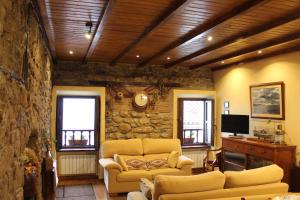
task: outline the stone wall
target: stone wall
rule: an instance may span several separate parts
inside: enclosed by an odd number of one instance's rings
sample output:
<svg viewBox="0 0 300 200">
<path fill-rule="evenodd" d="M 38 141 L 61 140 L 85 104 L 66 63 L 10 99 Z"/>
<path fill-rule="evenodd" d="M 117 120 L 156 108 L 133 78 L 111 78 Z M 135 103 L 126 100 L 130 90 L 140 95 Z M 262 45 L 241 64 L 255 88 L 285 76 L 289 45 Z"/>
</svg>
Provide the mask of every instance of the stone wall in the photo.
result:
<svg viewBox="0 0 300 200">
<path fill-rule="evenodd" d="M 107 105 L 113 104 L 110 106 L 106 106 L 106 139 L 113 139 L 136 138 L 172 138 L 172 96 L 170 92 L 166 96 L 158 99 L 154 106 L 149 106 L 146 110 L 141 112 L 135 108 L 132 104 L 132 97 L 126 98 L 125 96 L 121 99 L 116 99 L 107 95 L 107 99 L 109 98 L 113 98 L 113 101 L 107 102 Z M 140 87 L 128 86 L 126 90 L 137 92 L 137 91 L 145 93 L 145 87 Z M 153 97 L 150 94 L 148 96 L 150 101 Z"/>
<path fill-rule="evenodd" d="M 90 63 L 84 64 L 77 62 L 59 62 L 54 66 L 53 83 L 55 85 L 100 85 L 106 82 L 121 82 L 132 85 L 152 84 L 161 83 L 173 83 L 180 84 L 183 88 L 204 89 L 213 89 L 213 84 L 212 71 L 208 68 L 201 68 L 193 70 L 190 70 L 182 66 L 175 66 L 171 68 L 166 68 L 157 66 L 137 67 L 135 65 L 123 64 L 119 64 L 115 66 L 110 66 L 104 63 Z"/>
<path fill-rule="evenodd" d="M 78 85 L 93 86 L 106 86 L 107 93 L 106 96 L 106 139 L 139 138 L 149 137 L 156 138 L 168 138 L 172 137 L 173 130 L 173 102 L 172 89 L 179 88 L 207 90 L 213 90 L 213 84 L 211 69 L 204 68 L 193 70 L 189 70 L 182 66 L 176 66 L 169 69 L 157 66 L 140 67 L 136 67 L 132 65 L 120 64 L 114 66 L 110 66 L 100 63 L 89 63 L 85 64 L 73 62 L 59 62 L 55 67 L 53 78 L 54 85 L 65 85 L 74 86 Z M 132 105 L 132 96 L 125 96 L 121 99 L 117 98 L 116 93 L 121 90 L 124 93 L 135 93 L 138 91 L 145 91 L 151 84 L 155 89 L 157 93 L 160 85 L 171 86 L 164 96 L 159 96 L 155 106 L 149 107 L 146 111 L 138 112 Z M 149 94 L 149 98 L 153 98 L 153 94 Z M 111 86 L 115 92 L 111 93 Z"/>
<path fill-rule="evenodd" d="M 18 199 L 23 200 L 23 180 L 24 172 L 23 167 L 20 161 L 20 156 L 26 146 L 34 149 L 41 160 L 42 158 L 40 135 L 41 130 L 49 130 L 50 126 L 51 77 L 51 60 L 44 44 L 39 27 L 32 12 L 28 13 L 27 1 L 21 0 L 2 0 L 0 4 L 0 164 L 0 189 L 1 199 L 10 200 Z M 39 189 L 38 199 L 41 199 L 41 180 L 39 177 L 38 182 Z"/>
</svg>

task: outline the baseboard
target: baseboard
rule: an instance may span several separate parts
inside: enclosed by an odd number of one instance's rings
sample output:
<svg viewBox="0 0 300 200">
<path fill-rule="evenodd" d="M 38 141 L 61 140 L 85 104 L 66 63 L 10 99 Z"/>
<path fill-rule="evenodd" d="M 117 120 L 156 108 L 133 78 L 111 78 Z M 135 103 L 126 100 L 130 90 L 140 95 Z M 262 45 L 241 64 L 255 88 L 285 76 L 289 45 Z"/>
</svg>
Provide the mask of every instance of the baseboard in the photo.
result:
<svg viewBox="0 0 300 200">
<path fill-rule="evenodd" d="M 82 175 L 72 175 L 62 176 L 58 176 L 59 180 L 79 180 L 94 179 L 98 179 L 98 176 L 95 174 L 86 174 Z"/>
</svg>

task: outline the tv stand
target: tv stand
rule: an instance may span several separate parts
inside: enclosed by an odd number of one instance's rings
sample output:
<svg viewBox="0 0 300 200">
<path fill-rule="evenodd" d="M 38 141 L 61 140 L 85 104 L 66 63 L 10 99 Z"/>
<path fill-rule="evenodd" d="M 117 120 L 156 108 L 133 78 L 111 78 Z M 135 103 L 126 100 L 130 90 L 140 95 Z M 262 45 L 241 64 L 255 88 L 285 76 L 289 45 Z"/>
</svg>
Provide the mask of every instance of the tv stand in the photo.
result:
<svg viewBox="0 0 300 200">
<path fill-rule="evenodd" d="M 245 136 L 237 135 L 230 135 L 227 137 L 234 139 L 243 139 L 244 137 Z"/>
<path fill-rule="evenodd" d="M 274 163 L 281 167 L 284 171 L 284 176 L 282 181 L 289 184 L 291 177 L 291 170 L 295 164 L 295 154 L 296 146 L 286 145 L 282 145 L 267 143 L 263 142 L 244 139 L 235 139 L 227 137 L 222 137 L 222 149 L 223 147 L 222 156 L 222 168 L 224 171 L 229 170 L 234 170 L 238 171 L 246 169 L 251 169 L 269 165 Z"/>
</svg>

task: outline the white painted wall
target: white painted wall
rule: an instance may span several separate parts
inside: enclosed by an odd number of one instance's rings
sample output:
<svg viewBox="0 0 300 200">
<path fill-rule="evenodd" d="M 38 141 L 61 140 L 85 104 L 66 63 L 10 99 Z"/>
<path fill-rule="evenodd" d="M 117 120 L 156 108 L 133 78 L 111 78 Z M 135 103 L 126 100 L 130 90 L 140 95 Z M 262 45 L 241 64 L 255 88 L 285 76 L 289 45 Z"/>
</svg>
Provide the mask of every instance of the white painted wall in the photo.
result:
<svg viewBox="0 0 300 200">
<path fill-rule="evenodd" d="M 218 139 L 219 139 L 218 143 L 220 146 L 220 118 L 223 111 L 223 101 L 230 101 L 230 113 L 235 114 L 250 114 L 250 97 L 249 86 L 261 83 L 284 81 L 285 85 L 285 108 L 286 120 L 282 122 L 287 133 L 286 138 L 286 142 L 290 144 L 297 145 L 297 164 L 300 160 L 300 51 L 271 58 L 236 66 L 226 69 L 214 72 L 214 77 L 217 102 L 217 131 L 219 135 Z M 250 123 L 251 127 L 263 125 L 274 127 L 276 122 L 267 123 L 267 120 L 252 120 Z"/>
</svg>

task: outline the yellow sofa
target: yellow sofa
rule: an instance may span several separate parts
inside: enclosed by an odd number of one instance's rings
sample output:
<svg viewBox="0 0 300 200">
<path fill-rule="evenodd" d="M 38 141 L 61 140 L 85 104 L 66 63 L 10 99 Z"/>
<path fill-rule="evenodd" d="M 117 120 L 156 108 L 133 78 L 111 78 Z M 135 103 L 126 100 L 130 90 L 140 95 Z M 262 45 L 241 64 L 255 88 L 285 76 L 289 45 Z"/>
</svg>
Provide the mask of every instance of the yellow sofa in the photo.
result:
<svg viewBox="0 0 300 200">
<path fill-rule="evenodd" d="M 113 140 L 106 141 L 102 144 L 101 149 L 101 158 L 99 161 L 100 165 L 104 168 L 104 179 L 105 185 L 109 193 L 112 195 L 116 193 L 121 193 L 126 192 L 135 191 L 139 189 L 139 182 L 140 178 L 146 178 L 150 180 L 153 180 L 155 176 L 163 174 L 166 175 L 191 175 L 191 169 L 194 162 L 190 159 L 182 155 L 181 154 L 181 149 L 180 140 L 176 139 L 153 139 L 148 138 L 144 139 Z M 178 151 L 180 156 L 176 165 L 168 168 L 157 169 L 131 170 L 125 171 L 123 167 L 119 163 L 114 160 L 114 155 L 134 156 L 153 157 L 164 154 L 169 154 L 174 151 Z"/>
<path fill-rule="evenodd" d="M 198 175 L 178 177 L 166 175 L 157 176 L 154 181 L 154 185 L 152 187 L 152 200 L 196 200 L 207 199 L 230 200 L 241 199 L 241 197 L 245 197 L 246 199 L 265 200 L 278 194 L 288 193 L 288 185 L 285 183 L 280 183 L 283 176 L 283 170 L 275 164 L 270 166 L 238 172 L 225 172 L 224 174 L 218 171 L 210 172 Z M 127 197 L 128 200 L 146 200 L 145 195 L 141 192 L 130 192 Z"/>
</svg>

